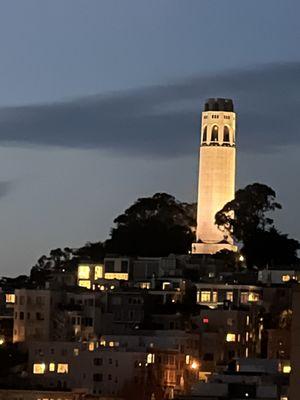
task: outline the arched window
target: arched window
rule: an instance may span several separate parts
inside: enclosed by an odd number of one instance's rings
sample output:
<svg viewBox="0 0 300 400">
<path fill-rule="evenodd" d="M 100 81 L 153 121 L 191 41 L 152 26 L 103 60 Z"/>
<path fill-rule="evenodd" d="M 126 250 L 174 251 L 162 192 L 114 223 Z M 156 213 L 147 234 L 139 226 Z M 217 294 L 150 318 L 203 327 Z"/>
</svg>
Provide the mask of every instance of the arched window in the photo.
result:
<svg viewBox="0 0 300 400">
<path fill-rule="evenodd" d="M 211 140 L 213 142 L 217 142 L 218 140 L 218 126 L 216 125 L 214 125 L 212 129 Z"/>
<path fill-rule="evenodd" d="M 207 126 L 205 126 L 203 130 L 202 142 L 206 142 L 207 140 Z"/>
<path fill-rule="evenodd" d="M 224 126 L 223 135 L 223 142 L 228 142 L 229 144 L 230 140 L 230 132 L 228 126 Z"/>
</svg>

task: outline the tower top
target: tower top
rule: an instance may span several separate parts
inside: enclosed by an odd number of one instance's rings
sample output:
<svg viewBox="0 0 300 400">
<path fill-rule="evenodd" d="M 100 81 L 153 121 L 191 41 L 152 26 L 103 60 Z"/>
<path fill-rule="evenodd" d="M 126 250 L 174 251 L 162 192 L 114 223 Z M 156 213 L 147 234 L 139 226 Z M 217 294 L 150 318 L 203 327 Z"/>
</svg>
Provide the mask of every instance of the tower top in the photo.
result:
<svg viewBox="0 0 300 400">
<path fill-rule="evenodd" d="M 210 98 L 206 100 L 204 108 L 204 111 L 219 111 L 234 112 L 234 108 L 232 99 L 218 98 Z"/>
</svg>

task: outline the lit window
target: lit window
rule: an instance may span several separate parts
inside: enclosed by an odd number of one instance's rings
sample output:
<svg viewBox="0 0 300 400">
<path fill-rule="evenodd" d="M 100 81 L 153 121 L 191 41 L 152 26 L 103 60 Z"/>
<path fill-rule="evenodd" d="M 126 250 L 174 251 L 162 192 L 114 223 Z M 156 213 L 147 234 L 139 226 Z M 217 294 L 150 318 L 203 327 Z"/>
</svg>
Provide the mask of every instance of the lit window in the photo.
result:
<svg viewBox="0 0 300 400">
<path fill-rule="evenodd" d="M 209 291 L 201 291 L 201 302 L 210 302 L 211 300 L 211 292 Z"/>
<path fill-rule="evenodd" d="M 141 289 L 150 289 L 150 282 L 140 282 L 139 286 L 140 286 Z"/>
<path fill-rule="evenodd" d="M 94 276 L 94 280 L 96 280 L 102 278 L 103 278 L 103 266 L 101 265 L 96 265 L 95 268 Z"/>
<path fill-rule="evenodd" d="M 80 287 L 84 287 L 88 289 L 92 288 L 91 287 L 91 281 L 89 280 L 79 280 L 78 284 Z"/>
<path fill-rule="evenodd" d="M 251 302 L 255 302 L 259 301 L 259 294 L 254 292 L 250 292 L 248 297 L 248 301 Z"/>
<path fill-rule="evenodd" d="M 108 347 L 114 347 L 114 342 L 113 341 L 109 341 L 108 345 L 110 346 Z"/>
<path fill-rule="evenodd" d="M 6 294 L 6 303 L 13 304 L 15 303 L 15 294 Z"/>
<path fill-rule="evenodd" d="M 226 294 L 226 300 L 232 302 L 233 302 L 233 292 L 231 291 L 227 291 Z"/>
<path fill-rule="evenodd" d="M 106 341 L 105 340 L 101 340 L 100 343 L 101 346 L 106 346 Z"/>
<path fill-rule="evenodd" d="M 49 366 L 49 371 L 51 372 L 55 372 L 55 363 L 50 363 Z"/>
<path fill-rule="evenodd" d="M 59 363 L 57 366 L 57 373 L 68 373 L 68 364 L 64 363 Z"/>
<path fill-rule="evenodd" d="M 79 265 L 78 268 L 78 279 L 81 279 L 86 280 L 90 279 L 90 267 L 87 265 Z"/>
<path fill-rule="evenodd" d="M 171 283 L 169 282 L 163 282 L 162 284 L 162 288 L 163 290 L 167 290 L 171 288 Z"/>
<path fill-rule="evenodd" d="M 291 279 L 290 275 L 283 275 L 282 278 L 282 282 L 289 282 Z"/>
<path fill-rule="evenodd" d="M 291 372 L 291 366 L 289 365 L 284 365 L 282 369 L 283 373 L 288 374 Z"/>
<path fill-rule="evenodd" d="M 43 374 L 45 373 L 45 369 L 46 367 L 45 363 L 40 363 L 36 364 L 33 364 L 33 374 Z"/>
<path fill-rule="evenodd" d="M 78 356 L 79 354 L 79 349 L 78 348 L 74 348 L 73 352 L 74 356 Z"/>
<path fill-rule="evenodd" d="M 235 342 L 236 340 L 236 335 L 232 333 L 227 333 L 226 337 L 226 341 L 229 342 Z"/>
<path fill-rule="evenodd" d="M 246 325 L 248 326 L 250 322 L 250 318 L 249 315 L 247 315 L 246 320 Z"/>
<path fill-rule="evenodd" d="M 213 302 L 216 303 L 218 302 L 218 295 L 217 291 L 213 291 Z"/>
<path fill-rule="evenodd" d="M 250 341 L 249 340 L 249 332 L 246 332 L 246 342 Z"/>
<path fill-rule="evenodd" d="M 249 349 L 250 348 L 246 347 L 245 352 L 245 357 L 248 358 L 249 354 Z"/>
<path fill-rule="evenodd" d="M 153 364 L 155 361 L 155 355 L 153 353 L 149 353 L 147 356 L 147 363 L 149 364 Z"/>
<path fill-rule="evenodd" d="M 186 355 L 185 359 L 185 363 L 188 365 L 190 362 L 190 355 Z"/>
<path fill-rule="evenodd" d="M 94 342 L 90 342 L 89 345 L 88 349 L 89 347 L 89 351 L 94 351 L 95 347 L 95 346 Z"/>
<path fill-rule="evenodd" d="M 247 292 L 241 292 L 240 301 L 242 304 L 247 304 L 248 302 L 249 293 Z"/>
<path fill-rule="evenodd" d="M 109 272 L 104 274 L 106 275 L 104 276 L 106 280 L 111 280 L 115 279 L 120 280 L 128 280 L 128 273 Z"/>
</svg>

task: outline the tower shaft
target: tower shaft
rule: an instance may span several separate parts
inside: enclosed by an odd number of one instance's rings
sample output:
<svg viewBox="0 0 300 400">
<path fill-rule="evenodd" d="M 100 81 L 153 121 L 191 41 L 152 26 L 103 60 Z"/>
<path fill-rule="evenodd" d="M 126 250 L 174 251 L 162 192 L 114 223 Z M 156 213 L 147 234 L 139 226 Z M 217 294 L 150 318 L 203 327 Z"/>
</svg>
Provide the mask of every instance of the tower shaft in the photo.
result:
<svg viewBox="0 0 300 400">
<path fill-rule="evenodd" d="M 221 210 L 226 203 L 233 200 L 235 192 L 236 159 L 235 136 L 236 115 L 233 110 L 233 105 L 231 100 L 223 99 L 209 99 L 205 106 L 205 111 L 202 112 L 201 136 L 198 189 L 197 222 L 197 229 L 196 234 L 197 242 L 193 244 L 192 252 L 199 254 L 213 254 L 223 249 L 236 250 L 230 232 L 220 230 L 215 224 L 215 216 L 217 212 Z"/>
</svg>

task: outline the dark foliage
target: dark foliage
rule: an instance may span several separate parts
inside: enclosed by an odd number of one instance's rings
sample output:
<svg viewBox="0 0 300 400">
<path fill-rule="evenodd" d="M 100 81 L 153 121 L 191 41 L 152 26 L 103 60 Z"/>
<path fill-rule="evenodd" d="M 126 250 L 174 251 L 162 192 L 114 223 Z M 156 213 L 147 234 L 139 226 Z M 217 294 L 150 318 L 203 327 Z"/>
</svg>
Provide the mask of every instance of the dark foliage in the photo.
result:
<svg viewBox="0 0 300 400">
<path fill-rule="evenodd" d="M 268 265 L 273 267 L 277 265 L 288 266 L 298 262 L 297 251 L 300 247 L 298 240 L 288 238 L 288 235 L 282 234 L 275 228 L 273 219 L 270 217 L 269 213 L 276 210 L 281 209 L 281 205 L 275 201 L 276 195 L 275 191 L 271 188 L 264 184 L 254 183 L 236 192 L 235 199 L 225 205 L 216 215 L 216 223 L 220 229 L 230 231 L 238 242 L 242 243 L 242 253 L 246 258 L 247 266 L 251 267 L 255 266 L 263 268 Z"/>
<path fill-rule="evenodd" d="M 153 197 L 147 198 L 140 198 L 122 214 L 113 221 L 117 226 L 111 230 L 111 238 L 106 242 L 107 252 L 122 254 L 144 256 L 166 256 L 171 253 L 180 254 L 184 254 L 188 252 L 194 239 L 195 215 L 195 206 L 177 201 L 174 197 L 165 193 L 157 193 Z"/>
</svg>

